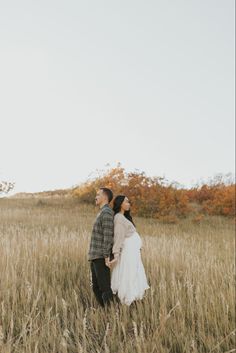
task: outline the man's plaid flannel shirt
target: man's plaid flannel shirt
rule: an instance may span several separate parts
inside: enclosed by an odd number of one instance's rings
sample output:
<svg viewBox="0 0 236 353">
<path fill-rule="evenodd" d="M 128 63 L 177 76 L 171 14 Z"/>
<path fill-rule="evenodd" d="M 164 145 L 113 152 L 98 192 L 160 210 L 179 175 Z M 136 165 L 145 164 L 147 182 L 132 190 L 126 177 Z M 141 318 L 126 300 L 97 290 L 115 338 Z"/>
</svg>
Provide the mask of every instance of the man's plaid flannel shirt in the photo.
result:
<svg viewBox="0 0 236 353">
<path fill-rule="evenodd" d="M 105 258 L 110 256 L 112 252 L 112 249 L 114 237 L 114 211 L 110 208 L 108 204 L 105 204 L 101 209 L 97 216 L 93 227 L 90 245 L 88 256 L 89 261 L 94 259 L 101 258 Z"/>
</svg>

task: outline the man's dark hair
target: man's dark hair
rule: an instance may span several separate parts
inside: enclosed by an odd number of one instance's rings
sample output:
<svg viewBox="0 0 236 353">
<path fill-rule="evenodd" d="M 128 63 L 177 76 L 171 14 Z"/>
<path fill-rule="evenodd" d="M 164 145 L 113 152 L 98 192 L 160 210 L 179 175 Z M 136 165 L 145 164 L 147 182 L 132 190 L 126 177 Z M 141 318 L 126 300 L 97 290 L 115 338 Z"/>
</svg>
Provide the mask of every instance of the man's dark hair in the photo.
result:
<svg viewBox="0 0 236 353">
<path fill-rule="evenodd" d="M 113 198 L 113 193 L 110 189 L 105 187 L 101 187 L 100 190 L 104 190 L 103 191 L 106 195 L 108 199 L 109 204 L 112 200 Z"/>
</svg>

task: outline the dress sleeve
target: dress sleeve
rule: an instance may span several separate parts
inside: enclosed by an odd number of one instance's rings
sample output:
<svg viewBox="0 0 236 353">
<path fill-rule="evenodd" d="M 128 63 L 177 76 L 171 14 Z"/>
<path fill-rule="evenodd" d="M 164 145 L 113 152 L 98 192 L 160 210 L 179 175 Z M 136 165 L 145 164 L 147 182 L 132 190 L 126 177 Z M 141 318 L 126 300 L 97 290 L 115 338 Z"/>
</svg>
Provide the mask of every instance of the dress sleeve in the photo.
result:
<svg viewBox="0 0 236 353">
<path fill-rule="evenodd" d="M 116 221 L 114 227 L 114 242 L 112 251 L 116 260 L 119 256 L 121 248 L 122 249 L 125 238 L 126 229 L 124 223 L 120 221 Z"/>
</svg>

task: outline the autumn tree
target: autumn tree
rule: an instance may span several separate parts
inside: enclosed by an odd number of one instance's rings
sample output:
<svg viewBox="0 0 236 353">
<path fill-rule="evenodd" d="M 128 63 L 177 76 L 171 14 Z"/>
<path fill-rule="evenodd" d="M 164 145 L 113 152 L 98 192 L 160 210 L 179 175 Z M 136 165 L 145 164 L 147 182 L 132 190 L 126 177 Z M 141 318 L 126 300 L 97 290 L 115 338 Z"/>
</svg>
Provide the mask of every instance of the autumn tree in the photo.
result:
<svg viewBox="0 0 236 353">
<path fill-rule="evenodd" d="M 151 217 L 173 222 L 177 221 L 177 217 L 184 217 L 189 213 L 191 209 L 188 203 L 188 197 L 184 191 L 175 189 L 172 185 L 166 185 L 167 181 L 162 177 L 149 177 L 143 172 L 138 171 L 127 173 L 119 164 L 117 167 L 113 168 L 86 182 L 77 186 L 73 191 L 73 193 L 81 202 L 94 203 L 94 199 L 98 188 L 104 186 L 111 188 L 115 195 L 120 194 L 125 194 L 130 200 L 132 204 L 132 212 L 137 215 L 147 217 Z"/>
<path fill-rule="evenodd" d="M 205 214 L 212 215 L 221 215 L 230 217 L 235 216 L 235 181 L 233 176 L 231 173 L 225 174 L 227 175 L 219 174 L 215 175 L 215 176 L 207 181 L 203 182 L 187 191 L 188 196 L 190 201 L 195 203 L 200 206 L 200 211 Z"/>
</svg>

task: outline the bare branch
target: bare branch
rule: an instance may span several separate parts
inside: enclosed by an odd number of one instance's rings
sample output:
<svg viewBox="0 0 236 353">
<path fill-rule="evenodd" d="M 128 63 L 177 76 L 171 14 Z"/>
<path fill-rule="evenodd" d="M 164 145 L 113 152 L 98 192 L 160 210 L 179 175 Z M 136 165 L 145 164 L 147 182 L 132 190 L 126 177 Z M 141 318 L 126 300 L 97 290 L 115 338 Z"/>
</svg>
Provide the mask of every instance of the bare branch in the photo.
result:
<svg viewBox="0 0 236 353">
<path fill-rule="evenodd" d="M 4 181 L 0 181 L 0 194 L 5 194 L 9 193 L 12 189 L 13 191 L 13 189 L 15 185 L 15 183 L 11 182 Z"/>
</svg>

